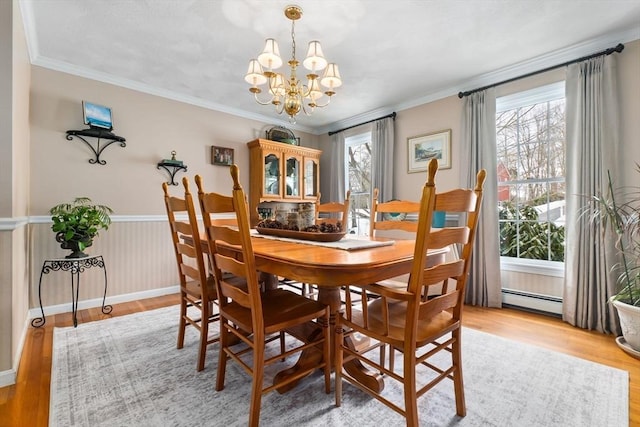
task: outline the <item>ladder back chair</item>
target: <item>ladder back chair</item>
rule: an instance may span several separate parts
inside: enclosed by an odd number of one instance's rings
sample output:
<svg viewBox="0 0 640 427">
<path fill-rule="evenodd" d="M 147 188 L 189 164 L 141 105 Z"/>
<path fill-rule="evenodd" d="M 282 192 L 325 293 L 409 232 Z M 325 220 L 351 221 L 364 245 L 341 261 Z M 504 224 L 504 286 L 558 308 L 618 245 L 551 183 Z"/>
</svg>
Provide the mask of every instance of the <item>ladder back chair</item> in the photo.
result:
<svg viewBox="0 0 640 427">
<path fill-rule="evenodd" d="M 418 221 L 415 220 L 419 215 L 421 207 L 420 201 L 400 200 L 393 200 L 386 202 L 378 202 L 379 193 L 377 188 L 374 188 L 373 195 L 373 200 L 371 212 L 370 233 L 372 237 L 382 234 L 386 237 L 410 238 L 415 239 L 418 231 Z M 378 285 L 400 289 L 405 289 L 407 285 L 408 275 L 388 279 L 377 283 Z M 390 366 L 390 371 L 394 369 L 393 346 L 390 350 L 391 356 L 389 360 Z M 380 354 L 381 361 L 385 361 L 385 355 L 387 346 L 382 345 Z M 432 293 L 436 293 L 440 291 L 435 286 L 431 289 L 427 290 Z"/>
<path fill-rule="evenodd" d="M 347 224 L 350 201 L 350 191 L 347 191 L 346 193 L 344 202 L 334 202 L 320 203 L 321 195 L 319 192 L 315 204 L 315 224 L 319 226 L 321 223 L 331 224 L 335 226 L 340 222 L 343 231 L 347 232 L 348 229 Z M 282 282 L 287 285 L 298 289 L 298 283 L 300 284 L 299 288 L 303 296 L 310 297 L 315 297 L 317 294 L 317 289 L 313 284 L 294 282 L 285 278 Z"/>
<path fill-rule="evenodd" d="M 428 176 L 422 195 L 413 263 L 408 283 L 405 289 L 390 288 L 376 284 L 365 286 L 381 297 L 371 301 L 363 298 L 362 311 L 353 310 L 351 320 L 342 315 L 338 316 L 336 328 L 336 405 L 340 407 L 343 379 L 371 395 L 406 418 L 406 426 L 419 426 L 417 399 L 445 378 L 453 379 L 457 414 L 462 417 L 466 414 L 461 357 L 461 319 L 464 295 L 482 199 L 482 190 L 486 174 L 485 170 L 478 171 L 475 189 L 457 189 L 436 195 L 435 178 L 438 160 L 432 159 L 428 166 Z M 390 401 L 380 392 L 360 383 L 341 368 L 346 363 L 355 359 L 382 372 L 386 379 L 400 381 L 404 390 L 404 407 Z M 361 334 L 372 339 L 401 350 L 403 356 L 402 373 L 386 368 L 367 349 L 360 351 L 345 346 L 343 339 L 355 334 Z M 453 244 L 461 246 L 459 258 L 430 267 L 425 266 L 425 256 L 428 250 L 442 248 Z M 466 220 L 463 226 L 432 229 L 433 212 L 437 211 L 456 212 L 466 215 Z M 433 285 L 440 286 L 443 281 L 450 282 L 444 293 L 432 298 L 421 298 L 425 293 L 423 288 Z M 430 363 L 431 356 L 444 350 L 450 353 L 450 366 L 444 367 Z"/>
<path fill-rule="evenodd" d="M 386 202 L 378 202 L 379 190 L 374 187 L 373 194 L 369 228 L 369 236 L 374 237 L 379 235 L 378 231 L 387 232 L 395 232 L 400 231 L 404 233 L 411 233 L 411 238 L 415 238 L 418 226 L 418 221 L 407 219 L 407 214 L 418 214 L 420 210 L 420 203 L 415 201 L 401 200 L 394 200 Z M 347 315 L 350 316 L 351 306 L 359 301 L 352 301 L 351 297 L 352 293 L 357 295 L 361 292 L 355 288 L 347 287 L 346 298 L 346 305 Z M 406 287 L 406 281 L 401 278 L 393 278 L 378 283 L 382 285 L 391 287 L 402 288 Z M 381 359 L 384 360 L 385 346 L 381 346 Z M 383 237 L 390 237 L 388 233 Z M 408 234 L 403 238 L 409 238 Z"/>
<path fill-rule="evenodd" d="M 329 306 L 280 288 L 268 289 L 261 293 L 250 233 L 248 210 L 245 194 L 239 182 L 239 172 L 236 165 L 231 165 L 230 172 L 233 179 L 233 191 L 231 197 L 213 193 L 204 193 L 201 176 L 196 176 L 198 194 L 216 281 L 216 286 L 220 296 L 221 338 L 216 383 L 216 390 L 220 392 L 224 387 L 227 359 L 235 360 L 252 378 L 249 417 L 249 426 L 258 426 L 262 395 L 284 386 L 307 375 L 317 369 L 324 369 L 325 393 L 330 392 L 329 315 Z M 263 382 L 266 367 L 282 359 L 313 347 L 323 355 L 296 375 L 286 379 L 275 376 L 272 385 L 264 387 Z M 270 336 L 282 334 L 286 329 L 317 320 L 323 332 L 308 343 L 297 342 L 290 350 L 266 348 L 266 343 Z M 209 219 L 212 213 L 233 212 L 237 219 L 237 227 L 213 225 Z M 246 283 L 245 290 L 227 281 L 228 276 L 242 278 Z M 246 345 L 236 345 L 240 341 Z"/>
<path fill-rule="evenodd" d="M 219 340 L 219 335 L 209 337 L 209 324 L 218 320 L 218 314 L 213 312 L 213 302 L 218 299 L 213 276 L 208 276 L 201 243 L 199 229 L 195 212 L 193 199 L 189 190 L 188 179 L 182 178 L 185 189 L 184 199 L 169 195 L 167 183 L 163 183 L 164 198 L 178 270 L 180 285 L 180 315 L 177 348 L 182 349 L 184 345 L 185 330 L 187 325 L 193 325 L 200 333 L 197 371 L 204 369 L 207 346 Z M 196 315 L 190 313 L 189 308 L 198 309 Z"/>
<path fill-rule="evenodd" d="M 344 202 L 334 202 L 320 203 L 321 194 L 319 192 L 315 205 L 316 224 L 320 224 L 323 222 L 329 223 L 335 225 L 339 222 L 341 222 L 343 231 L 347 231 L 347 223 L 350 204 L 350 189 L 346 193 Z"/>
</svg>

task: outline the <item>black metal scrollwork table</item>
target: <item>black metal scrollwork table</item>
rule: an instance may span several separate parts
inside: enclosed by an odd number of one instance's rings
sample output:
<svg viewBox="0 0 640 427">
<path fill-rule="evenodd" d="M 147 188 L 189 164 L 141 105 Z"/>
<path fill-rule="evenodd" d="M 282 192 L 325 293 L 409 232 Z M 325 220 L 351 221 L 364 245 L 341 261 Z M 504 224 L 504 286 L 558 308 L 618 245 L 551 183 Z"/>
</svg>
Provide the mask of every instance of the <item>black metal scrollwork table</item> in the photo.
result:
<svg viewBox="0 0 640 427">
<path fill-rule="evenodd" d="M 73 323 L 75 328 L 77 325 L 77 314 L 80 279 L 81 273 L 88 269 L 95 267 L 101 268 L 104 273 L 104 292 L 102 306 L 102 311 L 105 315 L 111 313 L 112 309 L 112 305 L 105 305 L 107 289 L 107 273 L 103 257 L 100 255 L 87 256 L 89 257 L 78 258 L 48 259 L 44 261 L 41 272 L 39 282 L 38 293 L 39 301 L 42 317 L 34 318 L 30 324 L 34 327 L 42 327 L 46 322 L 42 303 L 41 294 L 42 281 L 43 275 L 47 274 L 53 271 L 59 271 L 70 272 L 71 276 L 71 289 L 72 303 Z"/>
</svg>

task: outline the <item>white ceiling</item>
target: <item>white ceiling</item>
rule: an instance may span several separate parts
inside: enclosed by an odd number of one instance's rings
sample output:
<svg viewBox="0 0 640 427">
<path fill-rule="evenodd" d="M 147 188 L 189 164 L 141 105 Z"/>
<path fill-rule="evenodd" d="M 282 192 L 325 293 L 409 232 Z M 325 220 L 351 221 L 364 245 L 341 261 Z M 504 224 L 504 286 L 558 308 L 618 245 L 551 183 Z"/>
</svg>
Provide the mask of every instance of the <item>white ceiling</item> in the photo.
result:
<svg viewBox="0 0 640 427">
<path fill-rule="evenodd" d="M 316 133 L 351 125 L 389 113 L 577 58 L 627 41 L 640 39 L 640 0 L 303 0 L 20 0 L 32 64 L 99 80 L 233 114 Z M 283 14 L 284 7 L 293 1 L 302 7 L 304 15 L 296 24 L 297 58 L 303 60 L 309 40 L 321 40 L 326 59 L 339 65 L 344 83 L 329 106 L 308 117 L 299 114 L 296 126 L 289 125 L 285 116 L 277 116 L 271 106 L 260 106 L 253 99 L 243 78 L 250 58 L 258 56 L 267 37 L 276 38 L 285 62 L 291 53 L 290 22 Z"/>
</svg>

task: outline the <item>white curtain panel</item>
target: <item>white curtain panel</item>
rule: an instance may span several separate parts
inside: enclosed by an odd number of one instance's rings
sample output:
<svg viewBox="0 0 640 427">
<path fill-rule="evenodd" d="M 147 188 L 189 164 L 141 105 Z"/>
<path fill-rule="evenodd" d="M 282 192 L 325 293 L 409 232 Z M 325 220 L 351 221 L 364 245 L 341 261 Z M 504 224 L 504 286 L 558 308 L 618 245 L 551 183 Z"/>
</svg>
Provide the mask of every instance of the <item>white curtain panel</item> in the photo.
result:
<svg viewBox="0 0 640 427">
<path fill-rule="evenodd" d="M 590 223 L 587 212 L 592 196 L 607 193 L 608 180 L 607 175 L 608 170 L 615 183 L 621 183 L 619 171 L 618 103 L 616 77 L 616 60 L 614 54 L 595 58 L 571 65 L 567 69 L 566 94 L 567 166 L 566 179 L 565 282 L 563 300 L 563 319 L 572 325 L 608 333 L 621 333 L 613 307 L 606 302 L 616 291 L 615 274 L 610 267 L 616 263 L 613 238 L 604 238 L 602 229 Z"/>
<path fill-rule="evenodd" d="M 328 202 L 344 202 L 345 194 L 345 141 L 344 132 L 339 132 L 331 135 L 330 158 L 330 162 L 328 166 L 329 180 L 329 187 L 327 197 L 323 197 L 323 201 Z"/>
<path fill-rule="evenodd" d="M 484 186 L 483 199 L 472 260 L 469 279 L 466 286 L 465 303 L 475 305 L 493 307 L 501 307 L 500 259 L 498 218 L 497 183 L 496 115 L 495 90 L 492 88 L 468 95 L 464 99 L 462 125 L 462 134 L 460 138 L 460 163 L 462 185 L 471 188 L 475 187 L 477 172 L 482 168 L 486 169 L 487 174 Z"/>
<path fill-rule="evenodd" d="M 390 117 L 376 121 L 372 130 L 372 178 L 373 188 L 378 188 L 378 201 L 385 202 L 394 198 L 393 180 L 394 178 L 394 119 Z"/>
</svg>

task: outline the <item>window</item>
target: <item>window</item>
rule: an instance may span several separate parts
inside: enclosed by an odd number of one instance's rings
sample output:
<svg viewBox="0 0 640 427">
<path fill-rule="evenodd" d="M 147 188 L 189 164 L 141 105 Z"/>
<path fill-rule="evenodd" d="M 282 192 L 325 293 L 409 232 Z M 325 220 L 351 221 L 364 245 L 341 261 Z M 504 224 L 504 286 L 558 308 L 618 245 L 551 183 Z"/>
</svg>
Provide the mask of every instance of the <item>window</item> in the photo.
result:
<svg viewBox="0 0 640 427">
<path fill-rule="evenodd" d="M 347 228 L 350 233 L 361 235 L 368 235 L 371 207 L 371 165 L 371 135 L 369 131 L 365 133 L 346 138 L 345 141 L 345 172 L 347 188 L 351 191 L 350 209 Z"/>
<path fill-rule="evenodd" d="M 501 256 L 519 259 L 564 262 L 565 179 L 565 112 L 564 81 L 532 90 L 503 97 L 497 100 L 496 126 L 498 192 Z"/>
</svg>

